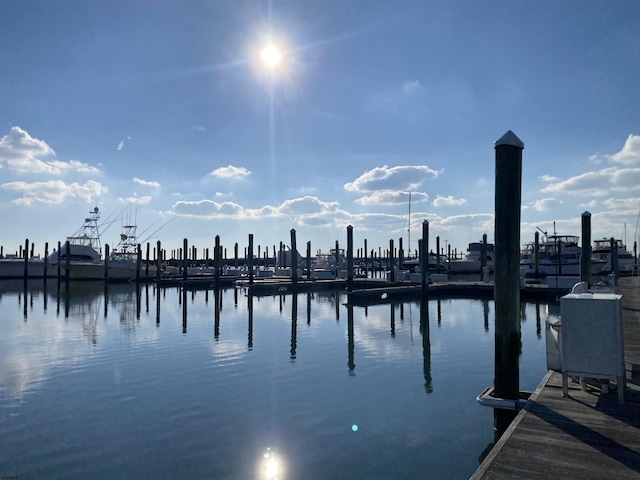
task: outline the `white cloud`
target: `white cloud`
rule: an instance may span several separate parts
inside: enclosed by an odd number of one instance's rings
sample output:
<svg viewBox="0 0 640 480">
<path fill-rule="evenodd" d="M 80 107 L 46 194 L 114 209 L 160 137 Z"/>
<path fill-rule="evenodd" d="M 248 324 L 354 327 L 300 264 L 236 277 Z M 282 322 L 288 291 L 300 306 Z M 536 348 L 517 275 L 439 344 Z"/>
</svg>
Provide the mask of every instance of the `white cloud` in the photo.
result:
<svg viewBox="0 0 640 480">
<path fill-rule="evenodd" d="M 467 201 L 466 199 L 462 198 L 457 199 L 450 195 L 445 197 L 439 195 L 433 200 L 433 205 L 437 207 L 458 206 L 466 205 Z"/>
<path fill-rule="evenodd" d="M 133 196 L 135 197 L 130 197 L 125 200 L 128 202 L 134 204 L 142 205 L 143 204 L 148 204 L 151 202 L 152 198 L 151 196 L 143 196 L 137 197 L 139 196 Z"/>
<path fill-rule="evenodd" d="M 391 167 L 385 166 L 375 168 L 363 174 L 354 181 L 344 185 L 345 190 L 353 192 L 370 192 L 382 190 L 392 190 L 409 192 L 417 189 L 428 179 L 437 178 L 441 172 L 433 170 L 426 166 L 401 166 Z"/>
<path fill-rule="evenodd" d="M 533 202 L 532 206 L 534 210 L 541 212 L 548 211 L 562 204 L 562 202 L 554 198 L 544 198 Z"/>
<path fill-rule="evenodd" d="M 615 154 L 610 157 L 611 161 L 625 165 L 640 164 L 640 135 L 629 135 L 621 151 Z"/>
<path fill-rule="evenodd" d="M 82 184 L 76 182 L 68 184 L 61 180 L 38 182 L 29 183 L 21 181 L 5 183 L 0 186 L 2 189 L 18 192 L 23 196 L 12 201 L 14 203 L 28 205 L 38 202 L 48 204 L 59 204 L 68 199 L 78 198 L 84 201 L 89 202 L 108 192 L 108 188 L 95 181 L 90 180 Z"/>
<path fill-rule="evenodd" d="M 579 196 L 602 197 L 608 195 L 612 191 L 631 191 L 640 190 L 640 168 L 631 168 L 621 169 L 614 167 L 610 167 L 599 171 L 587 172 L 565 180 L 561 180 L 551 183 L 544 187 L 541 191 L 546 193 L 567 194 Z"/>
<path fill-rule="evenodd" d="M 244 167 L 237 167 L 230 165 L 226 167 L 221 167 L 214 170 L 209 174 L 217 178 L 226 179 L 244 179 L 252 173 Z"/>
<path fill-rule="evenodd" d="M 232 218 L 237 220 L 250 219 L 262 219 L 272 217 L 288 217 L 302 224 L 312 224 L 320 219 L 336 220 L 342 217 L 348 217 L 347 213 L 342 211 L 338 202 L 324 202 L 315 197 L 308 196 L 299 198 L 288 200 L 277 206 L 268 205 L 255 209 L 249 209 L 231 201 L 217 202 L 211 200 L 189 201 L 177 201 L 168 212 L 179 216 L 208 219 L 219 218 Z"/>
<path fill-rule="evenodd" d="M 9 133 L 0 139 L 0 168 L 6 168 L 19 173 L 42 174 L 58 175 L 69 171 L 81 173 L 98 173 L 99 169 L 75 160 L 67 162 L 56 160 L 46 161 L 41 158 L 55 156 L 54 150 L 45 142 L 32 137 L 24 130 L 16 126 L 11 128 Z"/>
<path fill-rule="evenodd" d="M 155 181 L 149 181 L 143 180 L 137 177 L 135 177 L 132 181 L 136 183 L 143 186 L 154 187 L 160 187 L 160 183 Z"/>
<path fill-rule="evenodd" d="M 123 140 L 119 142 L 117 146 L 117 150 L 120 151 L 123 149 L 124 145 L 124 140 Z"/>
<path fill-rule="evenodd" d="M 408 205 L 410 198 L 412 203 L 426 202 L 429 198 L 428 194 L 417 192 L 406 192 L 391 190 L 382 190 L 362 197 L 354 201 L 358 204 L 366 206 L 373 206 Z"/>
<path fill-rule="evenodd" d="M 200 125 L 193 125 L 193 129 L 198 132 L 206 132 L 207 130 L 206 128 Z"/>
</svg>

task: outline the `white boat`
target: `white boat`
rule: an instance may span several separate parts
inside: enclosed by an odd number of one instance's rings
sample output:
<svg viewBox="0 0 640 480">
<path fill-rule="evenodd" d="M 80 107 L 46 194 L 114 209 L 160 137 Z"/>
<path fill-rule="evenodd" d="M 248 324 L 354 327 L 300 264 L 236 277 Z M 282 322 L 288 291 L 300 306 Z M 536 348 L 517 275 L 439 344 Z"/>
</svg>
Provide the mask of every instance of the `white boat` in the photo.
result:
<svg viewBox="0 0 640 480">
<path fill-rule="evenodd" d="M 311 272 L 311 278 L 320 280 L 325 279 L 347 278 L 347 262 L 344 249 L 338 249 L 332 248 L 328 253 L 324 253 L 318 250 L 314 259 Z"/>
<path fill-rule="evenodd" d="M 155 264 L 149 265 L 143 265 L 138 253 L 137 226 L 133 225 L 123 225 L 120 237 L 120 241 L 109 254 L 108 263 L 108 278 L 127 280 L 136 278 L 138 266 L 140 266 L 139 274 L 140 278 L 151 277 L 157 276 L 157 267 Z M 187 272 L 192 274 L 201 273 L 201 268 L 196 268 L 191 272 Z"/>
<path fill-rule="evenodd" d="M 482 254 L 483 242 L 470 242 L 465 255 L 463 259 L 453 259 L 448 261 L 448 268 L 449 272 L 458 273 L 472 273 L 481 272 L 482 264 Z M 493 270 L 494 262 L 494 245 L 491 243 L 487 243 L 486 246 L 487 250 L 486 255 L 486 266 Z"/>
<path fill-rule="evenodd" d="M 592 250 L 592 259 L 596 261 L 604 262 L 604 263 L 601 273 L 608 273 L 612 272 L 611 255 L 611 239 L 595 240 Z M 620 274 L 632 274 L 636 269 L 636 259 L 632 253 L 628 251 L 621 239 L 614 239 L 614 245 L 616 249 L 618 257 L 618 269 Z"/>
<path fill-rule="evenodd" d="M 538 244 L 538 271 L 541 276 L 553 275 L 568 276 L 579 276 L 581 273 L 581 254 L 582 250 L 578 242 L 580 237 L 572 235 L 560 235 L 554 234 L 546 237 Z M 534 244 L 527 244 L 521 258 L 521 269 L 525 275 L 529 275 L 533 273 L 535 268 L 535 248 Z M 591 275 L 599 275 L 606 262 L 592 258 L 591 261 Z"/>
</svg>

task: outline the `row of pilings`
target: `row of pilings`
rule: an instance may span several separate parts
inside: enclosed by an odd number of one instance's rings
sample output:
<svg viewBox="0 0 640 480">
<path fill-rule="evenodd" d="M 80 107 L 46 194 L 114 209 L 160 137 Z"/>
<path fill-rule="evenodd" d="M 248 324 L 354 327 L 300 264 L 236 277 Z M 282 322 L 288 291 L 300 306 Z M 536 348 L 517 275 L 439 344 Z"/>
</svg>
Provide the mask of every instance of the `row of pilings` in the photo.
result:
<svg viewBox="0 0 640 480">
<path fill-rule="evenodd" d="M 246 268 L 250 275 L 254 268 L 265 267 L 291 267 L 293 272 L 297 272 L 299 266 L 309 276 L 312 265 L 313 254 L 310 240 L 306 244 L 306 256 L 298 255 L 296 244 L 296 232 L 292 228 L 291 232 L 290 246 L 281 241 L 279 248 L 273 247 L 273 256 L 269 255 L 269 249 L 258 246 L 256 255 L 254 247 L 253 234 L 249 234 L 248 244 L 241 256 L 238 242 L 233 245 L 233 257 L 228 256 L 228 249 L 222 246 L 220 236 L 216 236 L 214 248 L 202 248 L 202 256 L 198 257 L 198 250 L 195 245 L 190 245 L 187 238 L 183 239 L 183 247 L 169 251 L 163 249 L 161 241 L 157 241 L 156 246 L 152 248 L 147 241 L 144 252 L 141 244 L 137 245 L 135 276 L 130 280 L 143 281 L 151 281 L 162 276 L 167 267 L 174 267 L 178 276 L 187 277 L 190 269 L 198 268 L 217 276 L 221 275 L 223 265 Z M 392 238 L 389 242 L 389 249 L 368 249 L 366 238 L 363 248 L 354 249 L 353 240 L 353 226 L 347 226 L 347 248 L 345 252 L 348 262 L 348 270 L 351 275 L 367 272 L 374 277 L 388 271 L 393 275 L 394 270 L 402 267 L 402 262 L 407 259 L 427 258 L 426 252 L 422 252 L 420 239 L 418 249 L 413 252 L 405 252 L 402 238 L 398 238 L 398 248 Z M 7 258 L 15 260 L 23 260 L 23 269 L 19 275 L 13 274 L 11 278 L 69 278 L 69 271 L 73 263 L 68 256 L 59 257 L 56 262 L 49 262 L 49 243 L 45 242 L 44 259 L 34 255 L 35 244 L 26 239 L 24 245 L 14 254 L 5 257 L 4 248 L 0 246 L 0 259 Z M 436 237 L 436 244 L 437 258 L 436 271 L 443 271 L 447 260 L 459 258 L 456 250 L 447 255 L 440 247 L 440 238 Z M 115 280 L 109 278 L 109 268 L 111 253 L 110 246 L 105 243 L 104 254 L 104 281 Z M 336 265 L 341 248 L 337 240 L 332 251 L 336 256 Z M 33 261 L 43 260 L 43 265 L 36 271 Z M 74 247 L 67 242 L 66 252 Z M 61 242 L 57 243 L 57 251 L 61 251 Z M 155 275 L 149 273 L 153 269 Z M 0 278 L 4 274 L 0 270 Z M 298 265 L 299 257 L 302 264 Z"/>
</svg>

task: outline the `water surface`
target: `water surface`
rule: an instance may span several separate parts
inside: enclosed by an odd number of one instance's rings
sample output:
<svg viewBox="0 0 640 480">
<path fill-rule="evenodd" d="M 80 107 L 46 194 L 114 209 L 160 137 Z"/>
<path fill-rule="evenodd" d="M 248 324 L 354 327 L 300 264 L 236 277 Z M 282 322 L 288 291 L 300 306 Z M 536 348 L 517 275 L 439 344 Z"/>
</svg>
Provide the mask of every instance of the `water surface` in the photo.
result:
<svg viewBox="0 0 640 480">
<path fill-rule="evenodd" d="M 249 298 L 239 289 L 187 292 L 143 286 L 71 283 L 69 290 L 52 282 L 45 291 L 39 282 L 24 290 L 21 282 L 0 284 L 0 475 L 46 479 L 105 478 L 191 478 L 242 479 L 268 478 L 276 461 L 279 479 L 415 479 L 467 479 L 479 465 L 479 458 L 493 439 L 493 410 L 477 405 L 476 396 L 493 382 L 494 312 L 492 300 L 431 299 L 422 315 L 419 302 L 347 308 L 345 293 L 335 292 Z M 546 372 L 544 322 L 557 306 L 523 302 L 520 388 L 534 390 Z"/>
</svg>

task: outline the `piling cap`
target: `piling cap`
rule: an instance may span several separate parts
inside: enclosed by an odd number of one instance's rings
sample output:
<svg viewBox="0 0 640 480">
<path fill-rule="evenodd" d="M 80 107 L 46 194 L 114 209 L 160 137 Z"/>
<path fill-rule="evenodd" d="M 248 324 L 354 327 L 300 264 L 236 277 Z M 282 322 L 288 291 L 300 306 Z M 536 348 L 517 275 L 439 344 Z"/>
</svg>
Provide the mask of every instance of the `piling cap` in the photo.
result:
<svg viewBox="0 0 640 480">
<path fill-rule="evenodd" d="M 514 146 L 519 148 L 524 149 L 524 143 L 510 130 L 504 134 L 500 139 L 495 142 L 495 147 L 506 145 Z"/>
<path fill-rule="evenodd" d="M 592 214 L 588 211 L 586 211 L 582 213 L 582 217 L 590 217 L 591 215 Z"/>
</svg>

